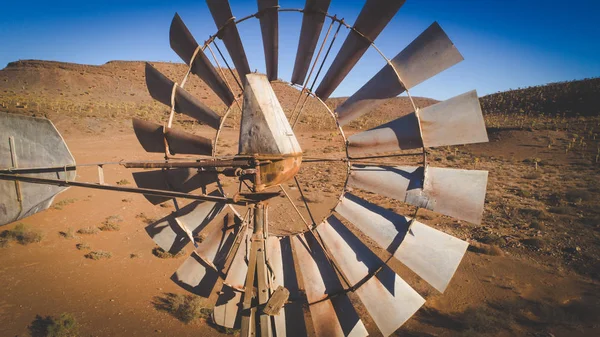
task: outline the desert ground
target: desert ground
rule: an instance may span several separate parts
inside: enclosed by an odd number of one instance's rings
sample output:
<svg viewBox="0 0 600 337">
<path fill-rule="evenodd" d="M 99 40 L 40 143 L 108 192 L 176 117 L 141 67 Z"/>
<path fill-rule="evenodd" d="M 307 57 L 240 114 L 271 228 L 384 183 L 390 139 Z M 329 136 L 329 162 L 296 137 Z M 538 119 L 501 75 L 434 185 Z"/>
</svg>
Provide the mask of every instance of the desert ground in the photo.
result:
<svg viewBox="0 0 600 337">
<path fill-rule="evenodd" d="M 441 294 L 396 261 L 390 266 L 428 301 L 395 335 L 402 336 L 596 336 L 600 335 L 600 154 L 599 79 L 593 79 L 504 92 L 481 98 L 490 143 L 428 149 L 428 159 L 431 166 L 486 170 L 490 171 L 483 223 L 479 226 L 420 209 L 418 220 L 472 244 L 445 293 Z M 172 299 L 187 292 L 168 279 L 191 252 L 191 245 L 182 256 L 160 258 L 144 227 L 175 211 L 171 202 L 153 206 L 141 195 L 72 188 L 58 195 L 50 209 L 1 228 L 9 232 L 22 224 L 42 235 L 41 241 L 27 244 L 6 240 L 0 249 L 0 336 L 38 336 L 46 318 L 68 313 L 77 320 L 81 336 L 214 336 L 236 332 L 217 328 L 209 320 L 210 301 L 202 299 L 203 316 L 186 323 L 172 307 Z M 115 61 L 99 67 L 39 61 L 15 62 L 0 72 L 0 111 L 49 117 L 59 129 L 78 164 L 106 161 L 160 159 L 161 155 L 145 153 L 131 129 L 131 116 L 161 122 L 169 109 L 151 101 L 143 82 L 143 63 Z M 339 163 L 318 164 L 304 163 L 298 176 L 310 205 L 320 219 L 327 214 L 343 190 L 346 166 Z M 325 110 L 310 100 L 296 132 L 305 156 L 340 158 L 344 147 Z M 349 126 L 348 135 L 381 124 L 411 111 L 406 97 L 399 97 Z M 300 217 L 290 209 L 287 199 L 273 200 L 270 208 L 273 233 L 285 235 L 304 230 Z M 237 148 L 239 113 L 234 110 L 219 139 L 219 154 L 234 153 Z M 416 212 L 412 206 L 356 189 L 359 196 L 410 217 Z M 117 165 L 105 168 L 106 183 L 134 186 L 131 171 Z M 196 78 L 190 79 L 189 90 L 223 114 L 226 107 L 219 106 L 214 95 Z M 298 91 L 280 82 L 274 87 L 287 114 L 292 112 Z M 188 119 L 178 118 L 175 126 L 206 137 L 214 137 L 214 131 Z M 174 79 L 184 73 L 183 65 L 162 63 L 155 65 Z M 97 181 L 96 167 L 82 168 L 76 173 L 79 181 Z M 420 157 L 394 158 L 392 163 L 417 165 Z M 289 192 L 304 215 L 298 190 L 288 184 Z M 372 336 L 380 334 L 368 316 L 364 321 Z M 92 252 L 105 252 L 104 257 L 97 260 L 85 257 Z M 417 98 L 418 106 L 433 104 L 436 100 Z M 378 256 L 386 259 L 388 253 L 372 246 Z M 331 107 L 343 102 L 342 98 L 328 100 Z"/>
</svg>

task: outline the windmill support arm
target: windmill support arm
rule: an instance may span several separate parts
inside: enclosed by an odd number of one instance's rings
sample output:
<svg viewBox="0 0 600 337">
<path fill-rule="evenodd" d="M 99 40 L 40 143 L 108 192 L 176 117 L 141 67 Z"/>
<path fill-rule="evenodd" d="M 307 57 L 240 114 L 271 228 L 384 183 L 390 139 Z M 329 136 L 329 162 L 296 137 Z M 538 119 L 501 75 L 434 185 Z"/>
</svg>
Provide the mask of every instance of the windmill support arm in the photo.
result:
<svg viewBox="0 0 600 337">
<path fill-rule="evenodd" d="M 61 186 L 72 186 L 96 189 L 134 193 L 141 194 L 174 198 L 180 198 L 224 203 L 229 204 L 246 205 L 262 201 L 279 195 L 279 193 L 242 193 L 237 195 L 232 198 L 207 195 L 201 195 L 172 191 L 132 187 L 127 187 L 85 182 L 70 181 L 66 180 L 33 177 L 11 174 L 0 173 L 0 180 L 18 181 L 37 184 L 43 184 Z"/>
</svg>

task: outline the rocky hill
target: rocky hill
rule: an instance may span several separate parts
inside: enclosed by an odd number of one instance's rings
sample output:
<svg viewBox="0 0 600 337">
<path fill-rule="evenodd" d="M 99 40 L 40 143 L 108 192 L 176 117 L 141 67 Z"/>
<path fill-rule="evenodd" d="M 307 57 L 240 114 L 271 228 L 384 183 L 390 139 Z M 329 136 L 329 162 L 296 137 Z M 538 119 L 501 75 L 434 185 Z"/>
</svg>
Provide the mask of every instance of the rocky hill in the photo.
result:
<svg viewBox="0 0 600 337">
<path fill-rule="evenodd" d="M 106 119 L 116 122 L 128 121 L 134 116 L 156 121 L 164 120 L 169 111 L 167 107 L 151 99 L 146 88 L 144 74 L 144 61 L 111 61 L 100 66 L 36 60 L 24 60 L 10 63 L 0 71 L 0 110 L 42 116 L 63 122 L 88 120 L 89 125 L 93 119 Z M 399 97 L 386 103 L 367 116 L 355 121 L 350 127 L 357 128 L 370 128 L 412 111 L 412 106 L 406 97 Z M 321 130 L 332 129 L 334 125 L 327 112 L 319 102 L 312 98 L 307 101 L 299 126 L 300 129 Z M 191 75 L 185 88 L 220 114 L 224 114 L 227 108 L 208 87 L 198 77 Z M 282 105 L 287 114 L 291 114 L 300 93 L 298 89 L 283 82 L 275 82 L 273 86 Z M 155 67 L 174 81 L 182 81 L 188 67 L 180 63 L 151 62 Z M 239 119 L 239 110 L 234 105 L 230 122 L 226 126 L 237 127 Z M 427 106 L 437 101 L 425 98 L 416 98 L 418 106 Z M 344 98 L 332 98 L 326 102 L 331 108 L 343 102 Z M 233 86 L 237 86 L 228 69 L 223 69 L 226 79 Z M 184 117 L 178 119 L 181 123 L 189 124 L 189 120 Z"/>
</svg>

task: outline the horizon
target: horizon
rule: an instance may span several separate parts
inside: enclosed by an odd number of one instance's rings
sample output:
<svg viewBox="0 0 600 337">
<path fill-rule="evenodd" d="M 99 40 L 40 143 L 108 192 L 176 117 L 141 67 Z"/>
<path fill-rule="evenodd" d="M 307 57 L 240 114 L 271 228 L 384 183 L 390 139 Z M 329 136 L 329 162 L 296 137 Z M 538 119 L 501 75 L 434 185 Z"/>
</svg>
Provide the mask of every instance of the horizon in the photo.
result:
<svg viewBox="0 0 600 337">
<path fill-rule="evenodd" d="M 443 100 L 474 89 L 480 96 L 550 83 L 600 77 L 600 46 L 588 43 L 600 34 L 600 27 L 593 24 L 594 9 L 600 9 L 600 4 L 578 0 L 566 9 L 538 0 L 519 5 L 498 1 L 479 3 L 461 2 L 450 4 L 441 0 L 413 1 L 408 0 L 374 43 L 391 59 L 434 21 L 439 22 L 464 58 L 462 62 L 424 82 L 410 91 L 412 95 Z M 204 2 L 181 1 L 166 3 L 155 1 L 102 2 L 92 1 L 84 4 L 70 0 L 51 4 L 41 3 L 25 8 L 9 3 L 7 11 L 15 13 L 0 24 L 0 38 L 6 43 L 0 55 L 0 67 L 4 68 L 11 62 L 28 59 L 94 65 L 101 65 L 114 60 L 183 63 L 169 47 L 168 32 L 172 17 L 177 11 L 199 43 L 217 30 Z M 301 20 L 300 13 L 280 13 L 279 28 L 280 79 L 289 81 L 297 47 Z M 386 63 L 371 47 L 331 97 L 350 96 Z M 265 72 L 264 57 L 258 20 L 252 19 L 239 25 L 240 34 L 252 69 Z M 365 1 L 332 1 L 329 12 L 343 18 L 352 25 Z M 230 1 L 234 16 L 239 18 L 256 12 L 256 2 Z M 320 80 L 346 36 L 348 30 L 342 29 L 320 76 Z M 282 8 L 303 8 L 304 1 L 279 1 Z M 326 19 L 321 37 L 329 25 Z"/>
</svg>

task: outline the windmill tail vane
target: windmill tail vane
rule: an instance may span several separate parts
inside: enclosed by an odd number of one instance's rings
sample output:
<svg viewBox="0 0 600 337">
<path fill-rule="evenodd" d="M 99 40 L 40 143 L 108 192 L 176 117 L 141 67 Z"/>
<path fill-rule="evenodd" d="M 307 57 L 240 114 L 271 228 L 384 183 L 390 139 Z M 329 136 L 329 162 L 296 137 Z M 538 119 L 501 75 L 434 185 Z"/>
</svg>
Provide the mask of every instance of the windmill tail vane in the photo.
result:
<svg viewBox="0 0 600 337">
<path fill-rule="evenodd" d="M 281 9 L 277 0 L 257 0 L 257 13 L 236 20 L 227 0 L 206 0 L 218 31 L 200 45 L 177 13 L 171 23 L 169 37 L 171 47 L 187 66 L 188 72 L 178 84 L 147 62 L 145 66 L 146 84 L 151 97 L 168 108 L 163 121 L 132 119 L 133 131 L 145 152 L 165 155 L 163 160 L 108 162 L 78 165 L 60 134 L 48 119 L 0 113 L 0 224 L 7 224 L 47 209 L 56 195 L 70 186 L 141 194 L 154 205 L 173 199 L 177 210 L 144 228 L 151 238 L 164 250 L 175 254 L 191 243 L 192 252 L 170 278 L 188 292 L 210 299 L 214 305 L 211 320 L 220 327 L 239 328 L 241 336 L 365 336 L 377 330 L 385 336 L 395 333 L 426 301 L 388 263 L 391 258 L 400 262 L 441 293 L 449 286 L 469 243 L 407 216 L 401 215 L 361 197 L 364 191 L 476 224 L 482 223 L 488 171 L 435 167 L 427 165 L 427 148 L 487 142 L 488 138 L 476 91 L 471 91 L 426 107 L 417 107 L 408 90 L 462 61 L 463 57 L 437 22 L 432 24 L 394 57 L 386 58 L 374 42 L 405 2 L 367 0 L 353 26 L 329 13 L 330 0 L 307 0 L 304 9 Z M 344 142 L 344 157 L 307 157 L 294 130 L 309 97 L 322 104 Z M 347 168 L 344 187 L 331 212 L 322 218 L 314 217 L 300 185 L 302 168 L 315 163 L 324 163 L 344 162 Z M 286 116 L 271 83 L 279 77 L 279 15 L 302 14 L 299 42 L 289 86 L 300 88 L 292 116 Z M 375 49 L 386 61 L 385 66 L 334 110 L 325 103 L 370 47 Z M 415 111 L 378 126 L 346 136 L 344 128 L 361 117 L 365 118 L 384 102 L 406 92 Z M 252 73 L 240 34 L 244 20 L 259 19 L 265 55 L 266 74 Z M 271 232 L 269 218 L 276 198 L 287 198 L 306 226 L 302 232 L 286 235 Z M 217 157 L 218 138 L 226 120 L 234 107 L 241 110 L 237 154 Z M 228 109 L 221 115 L 184 88 L 189 76 L 198 76 Z M 104 180 L 104 168 L 113 165 L 132 169 L 136 187 L 109 185 Z M 212 139 L 173 127 L 173 120 L 183 114 L 200 122 L 216 132 Z M 408 165 L 399 161 L 389 164 L 373 159 L 400 159 L 404 150 L 421 150 L 413 155 L 423 156 L 423 165 Z M 99 180 L 92 182 L 75 181 L 78 167 L 97 166 Z M 296 185 L 309 217 L 304 217 L 285 189 L 284 184 Z M 337 53 L 331 49 L 342 27 L 348 32 Z M 222 179 L 234 179 L 240 188 L 233 193 L 223 188 Z M 179 208 L 177 199 L 189 200 Z M 224 58 L 220 43 L 231 58 Z M 323 66 L 331 56 L 329 68 Z"/>
</svg>

